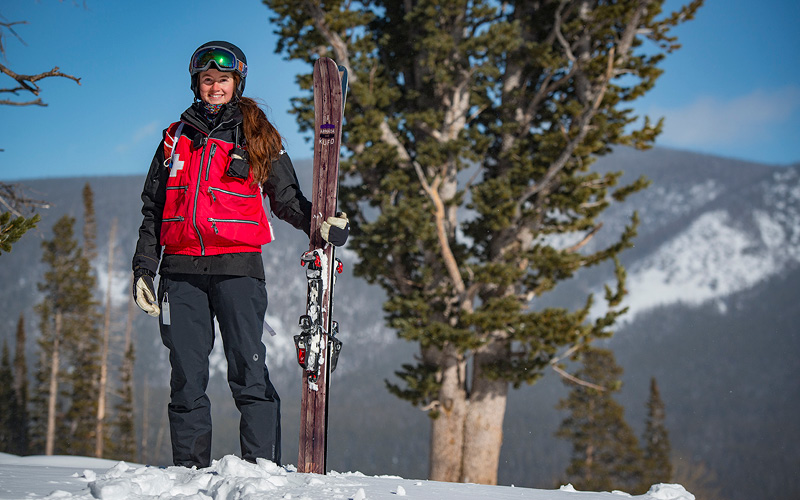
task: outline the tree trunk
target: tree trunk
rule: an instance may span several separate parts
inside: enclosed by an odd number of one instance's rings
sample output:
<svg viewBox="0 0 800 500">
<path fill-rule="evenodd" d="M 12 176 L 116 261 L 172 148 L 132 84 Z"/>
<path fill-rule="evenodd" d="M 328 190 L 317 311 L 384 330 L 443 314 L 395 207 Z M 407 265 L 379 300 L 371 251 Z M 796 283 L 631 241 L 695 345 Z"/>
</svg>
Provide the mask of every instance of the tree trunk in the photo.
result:
<svg viewBox="0 0 800 500">
<path fill-rule="evenodd" d="M 464 383 L 466 364 L 462 357 L 451 347 L 447 347 L 443 352 L 431 348 L 424 351 L 423 357 L 431 361 L 434 356 L 438 365 L 442 367 L 441 372 L 442 379 L 439 395 L 438 417 L 433 419 L 431 425 L 429 479 L 437 481 L 458 482 L 461 476 L 461 470 L 464 434 L 464 425 L 466 414 L 466 394 Z"/>
<path fill-rule="evenodd" d="M 14 364 L 14 390 L 17 403 L 21 409 L 25 409 L 27 405 L 27 367 L 25 357 L 26 334 L 24 324 L 24 316 L 21 314 L 18 321 L 16 336 L 16 340 Z"/>
<path fill-rule="evenodd" d="M 113 276 L 114 250 L 117 226 L 117 219 L 114 217 L 110 231 L 107 270 L 107 285 L 105 305 L 103 339 L 102 344 L 100 366 L 100 377 L 98 391 L 98 404 L 96 422 L 96 426 L 95 457 L 102 458 L 104 450 L 105 422 L 106 415 L 106 399 L 108 380 L 108 359 L 110 336 L 111 312 L 111 292 L 113 284 Z"/>
<path fill-rule="evenodd" d="M 145 379 L 142 389 L 142 393 L 141 397 L 142 403 L 141 413 L 142 417 L 141 442 L 139 448 L 139 463 L 155 462 L 155 453 L 152 453 L 149 449 L 149 434 L 150 430 L 149 425 L 149 414 L 150 410 L 149 403 L 149 385 Z"/>
<path fill-rule="evenodd" d="M 507 355 L 507 344 L 496 342 L 485 345 L 474 354 L 474 367 L 470 397 L 468 406 L 464 433 L 463 462 L 461 482 L 497 485 L 497 474 L 501 447 L 503 440 L 503 425 L 508 393 L 508 381 L 487 379 L 484 367 Z"/>
<path fill-rule="evenodd" d="M 45 455 L 54 455 L 55 439 L 55 435 L 56 413 L 58 393 L 59 356 L 62 316 L 61 311 L 56 311 L 55 316 L 55 324 L 54 341 L 52 347 L 49 387 L 47 424 Z"/>
</svg>

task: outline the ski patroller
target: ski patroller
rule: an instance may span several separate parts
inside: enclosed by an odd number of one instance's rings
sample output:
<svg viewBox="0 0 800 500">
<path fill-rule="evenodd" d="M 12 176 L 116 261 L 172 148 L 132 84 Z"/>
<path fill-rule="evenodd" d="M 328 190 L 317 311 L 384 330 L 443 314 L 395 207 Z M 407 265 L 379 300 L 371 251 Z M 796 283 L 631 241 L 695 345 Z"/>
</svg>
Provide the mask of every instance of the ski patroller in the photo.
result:
<svg viewBox="0 0 800 500">
<path fill-rule="evenodd" d="M 307 285 L 307 302 L 306 313 L 300 317 L 300 334 L 294 336 L 298 362 L 303 369 L 302 384 L 298 471 L 326 474 L 328 393 L 331 373 L 335 367 L 342 344 L 336 337 L 339 325 L 332 320 L 333 294 L 336 273 L 341 272 L 341 262 L 335 259 L 334 246 L 322 240 L 320 229 L 322 222 L 336 214 L 338 189 L 338 168 L 341 138 L 341 128 L 347 84 L 346 69 L 328 58 L 321 58 L 314 64 L 313 83 L 315 126 L 312 195 L 312 217 L 309 249 L 300 259 L 306 269 Z"/>
</svg>

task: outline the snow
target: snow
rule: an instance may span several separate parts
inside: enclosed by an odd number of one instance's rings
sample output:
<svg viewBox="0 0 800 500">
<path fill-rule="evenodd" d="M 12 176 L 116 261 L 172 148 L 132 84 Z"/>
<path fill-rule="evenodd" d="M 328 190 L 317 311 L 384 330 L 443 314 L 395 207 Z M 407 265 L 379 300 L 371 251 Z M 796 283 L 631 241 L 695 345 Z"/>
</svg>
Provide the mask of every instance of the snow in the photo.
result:
<svg viewBox="0 0 800 500">
<path fill-rule="evenodd" d="M 698 306 L 710 302 L 716 302 L 721 313 L 726 312 L 725 297 L 753 287 L 800 263 L 800 251 L 794 241 L 800 228 L 799 218 L 787 223 L 762 210 L 754 210 L 751 216 L 755 226 L 755 233 L 743 227 L 724 209 L 703 213 L 683 231 L 659 247 L 654 253 L 631 266 L 628 271 L 627 286 L 630 292 L 622 304 L 630 309 L 621 319 L 623 323 L 633 321 L 637 314 L 661 306 L 679 303 L 691 306 Z M 599 302 L 591 313 L 596 317 L 605 313 L 605 304 Z"/>
<path fill-rule="evenodd" d="M 369 476 L 356 472 L 340 473 L 334 472 L 324 475 L 298 473 L 293 465 L 282 467 L 260 458 L 257 464 L 252 464 L 230 455 L 214 461 L 210 467 L 198 470 L 179 467 L 162 468 L 93 458 L 66 456 L 40 456 L 20 457 L 0 453 L 0 499 L 88 500 L 92 499 L 115 500 L 183 499 L 190 500 L 392 500 L 400 496 L 418 500 L 512 500 L 618 500 L 625 498 L 644 500 L 695 500 L 695 496 L 676 484 L 655 484 L 646 495 L 632 496 L 624 492 L 580 492 L 570 485 L 563 486 L 558 490 L 542 490 L 509 486 L 492 486 L 403 479 L 395 476 Z"/>
</svg>

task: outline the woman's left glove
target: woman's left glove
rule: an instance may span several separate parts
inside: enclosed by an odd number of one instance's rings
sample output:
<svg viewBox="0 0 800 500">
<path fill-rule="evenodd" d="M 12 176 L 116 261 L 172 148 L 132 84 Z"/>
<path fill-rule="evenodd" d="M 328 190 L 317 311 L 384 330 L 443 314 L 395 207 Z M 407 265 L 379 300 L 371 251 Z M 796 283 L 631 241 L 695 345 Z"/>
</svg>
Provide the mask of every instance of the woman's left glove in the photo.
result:
<svg viewBox="0 0 800 500">
<path fill-rule="evenodd" d="M 138 306 L 145 312 L 151 316 L 156 317 L 160 316 L 160 309 L 156 297 L 153 281 L 153 276 L 150 271 L 143 269 L 137 269 L 134 273 L 133 298 Z"/>
<path fill-rule="evenodd" d="M 349 221 L 345 212 L 341 212 L 335 216 L 328 217 L 321 225 L 320 231 L 323 239 L 333 245 L 338 247 L 345 244 L 349 235 Z"/>
</svg>

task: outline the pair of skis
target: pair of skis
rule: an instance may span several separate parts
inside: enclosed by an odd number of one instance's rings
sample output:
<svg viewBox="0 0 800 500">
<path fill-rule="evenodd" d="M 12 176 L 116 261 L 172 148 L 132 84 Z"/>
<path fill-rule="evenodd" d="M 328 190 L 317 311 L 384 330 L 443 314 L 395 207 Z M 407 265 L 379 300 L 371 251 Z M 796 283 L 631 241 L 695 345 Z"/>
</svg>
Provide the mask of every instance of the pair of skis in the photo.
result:
<svg viewBox="0 0 800 500">
<path fill-rule="evenodd" d="M 329 217 L 336 215 L 338 190 L 338 168 L 341 140 L 341 131 L 347 86 L 347 70 L 328 58 L 321 58 L 314 64 L 313 83 L 315 118 L 315 133 L 312 194 L 312 217 L 309 250 L 303 254 L 301 261 L 306 270 L 308 285 L 306 313 L 300 317 L 300 334 L 294 336 L 298 362 L 303 369 L 298 471 L 322 474 L 326 473 L 328 392 L 331 372 L 335 369 L 342 344 L 337 337 L 338 323 L 332 320 L 333 290 L 337 273 L 341 272 L 341 262 L 335 258 L 333 246 L 322 239 L 319 226 Z"/>
</svg>

